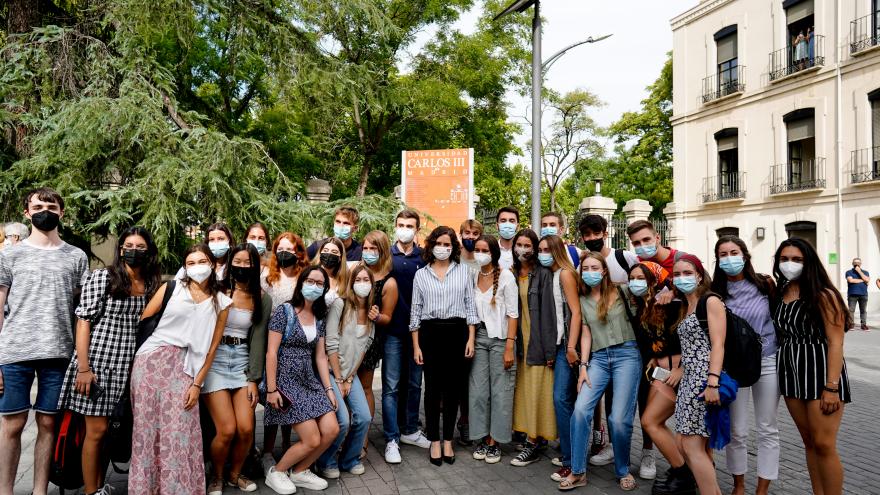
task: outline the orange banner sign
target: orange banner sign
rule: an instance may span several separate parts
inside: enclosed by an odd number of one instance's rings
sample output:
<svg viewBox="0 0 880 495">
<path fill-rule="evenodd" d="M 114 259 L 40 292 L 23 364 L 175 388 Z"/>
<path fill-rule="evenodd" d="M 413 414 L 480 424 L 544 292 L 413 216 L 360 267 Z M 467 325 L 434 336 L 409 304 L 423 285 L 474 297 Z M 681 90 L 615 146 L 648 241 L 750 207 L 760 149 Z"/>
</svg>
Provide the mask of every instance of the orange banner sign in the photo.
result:
<svg viewBox="0 0 880 495">
<path fill-rule="evenodd" d="M 474 192 L 473 179 L 474 153 L 473 149 L 449 149 L 441 150 L 402 151 L 402 201 L 408 206 L 416 209 L 434 218 L 429 226 L 446 225 L 457 231 L 461 222 L 474 216 Z"/>
</svg>

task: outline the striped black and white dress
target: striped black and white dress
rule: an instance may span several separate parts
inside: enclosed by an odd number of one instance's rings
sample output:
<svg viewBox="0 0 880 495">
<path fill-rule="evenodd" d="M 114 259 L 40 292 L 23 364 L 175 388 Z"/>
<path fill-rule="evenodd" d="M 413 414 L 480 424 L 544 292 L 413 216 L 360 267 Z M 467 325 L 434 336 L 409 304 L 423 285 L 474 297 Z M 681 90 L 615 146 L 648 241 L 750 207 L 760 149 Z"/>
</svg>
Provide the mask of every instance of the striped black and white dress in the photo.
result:
<svg viewBox="0 0 880 495">
<path fill-rule="evenodd" d="M 800 299 L 787 303 L 781 301 L 774 314 L 774 319 L 781 341 L 778 349 L 777 364 L 780 391 L 783 396 L 804 400 L 819 400 L 827 380 L 827 340 L 822 323 L 814 321 L 810 313 L 808 305 Z M 840 376 L 839 393 L 842 402 L 847 403 L 851 402 L 851 392 L 844 359 Z"/>
</svg>

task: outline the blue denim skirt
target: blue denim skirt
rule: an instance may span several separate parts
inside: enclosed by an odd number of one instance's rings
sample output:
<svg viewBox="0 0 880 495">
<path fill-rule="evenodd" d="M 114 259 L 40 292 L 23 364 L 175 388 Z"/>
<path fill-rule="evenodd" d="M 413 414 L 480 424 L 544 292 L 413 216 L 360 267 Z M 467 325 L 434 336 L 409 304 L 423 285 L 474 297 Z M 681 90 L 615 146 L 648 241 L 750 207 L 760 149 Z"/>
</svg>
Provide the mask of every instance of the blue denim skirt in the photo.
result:
<svg viewBox="0 0 880 495">
<path fill-rule="evenodd" d="M 248 384 L 246 374 L 249 356 L 248 345 L 230 345 L 221 343 L 218 347 L 211 367 L 208 373 L 201 394 L 209 393 L 221 390 L 232 390 L 244 387 Z"/>
</svg>

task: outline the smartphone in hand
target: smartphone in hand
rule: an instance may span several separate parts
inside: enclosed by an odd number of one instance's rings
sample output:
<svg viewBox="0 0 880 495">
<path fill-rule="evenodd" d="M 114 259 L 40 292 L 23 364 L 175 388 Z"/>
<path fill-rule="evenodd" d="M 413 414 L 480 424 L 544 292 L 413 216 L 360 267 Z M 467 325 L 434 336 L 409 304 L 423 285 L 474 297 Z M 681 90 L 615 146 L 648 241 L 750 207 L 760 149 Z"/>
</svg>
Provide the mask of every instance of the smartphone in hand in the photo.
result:
<svg viewBox="0 0 880 495">
<path fill-rule="evenodd" d="M 652 374 L 652 378 L 657 380 L 664 381 L 671 375 L 671 371 L 661 367 L 655 367 Z"/>
<path fill-rule="evenodd" d="M 91 401 L 97 403 L 104 394 L 106 390 L 95 382 L 90 385 L 89 397 Z"/>
</svg>

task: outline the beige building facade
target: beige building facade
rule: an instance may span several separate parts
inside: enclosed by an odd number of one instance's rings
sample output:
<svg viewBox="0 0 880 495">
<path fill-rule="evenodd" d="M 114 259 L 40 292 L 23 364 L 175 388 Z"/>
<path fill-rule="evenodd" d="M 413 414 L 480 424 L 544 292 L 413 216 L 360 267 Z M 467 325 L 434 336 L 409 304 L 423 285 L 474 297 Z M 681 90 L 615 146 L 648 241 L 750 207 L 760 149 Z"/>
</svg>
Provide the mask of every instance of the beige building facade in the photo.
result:
<svg viewBox="0 0 880 495">
<path fill-rule="evenodd" d="M 851 258 L 860 257 L 873 279 L 880 274 L 880 0 L 705 0 L 673 20 L 673 93 L 674 201 L 665 209 L 671 225 L 671 244 L 697 254 L 714 268 L 712 249 L 720 234 L 737 234 L 749 244 L 756 269 L 769 274 L 773 253 L 780 242 L 793 235 L 811 240 L 836 284 L 846 290 L 844 272 L 851 267 Z M 872 307 L 880 307 L 880 295 L 872 280 Z"/>
</svg>

